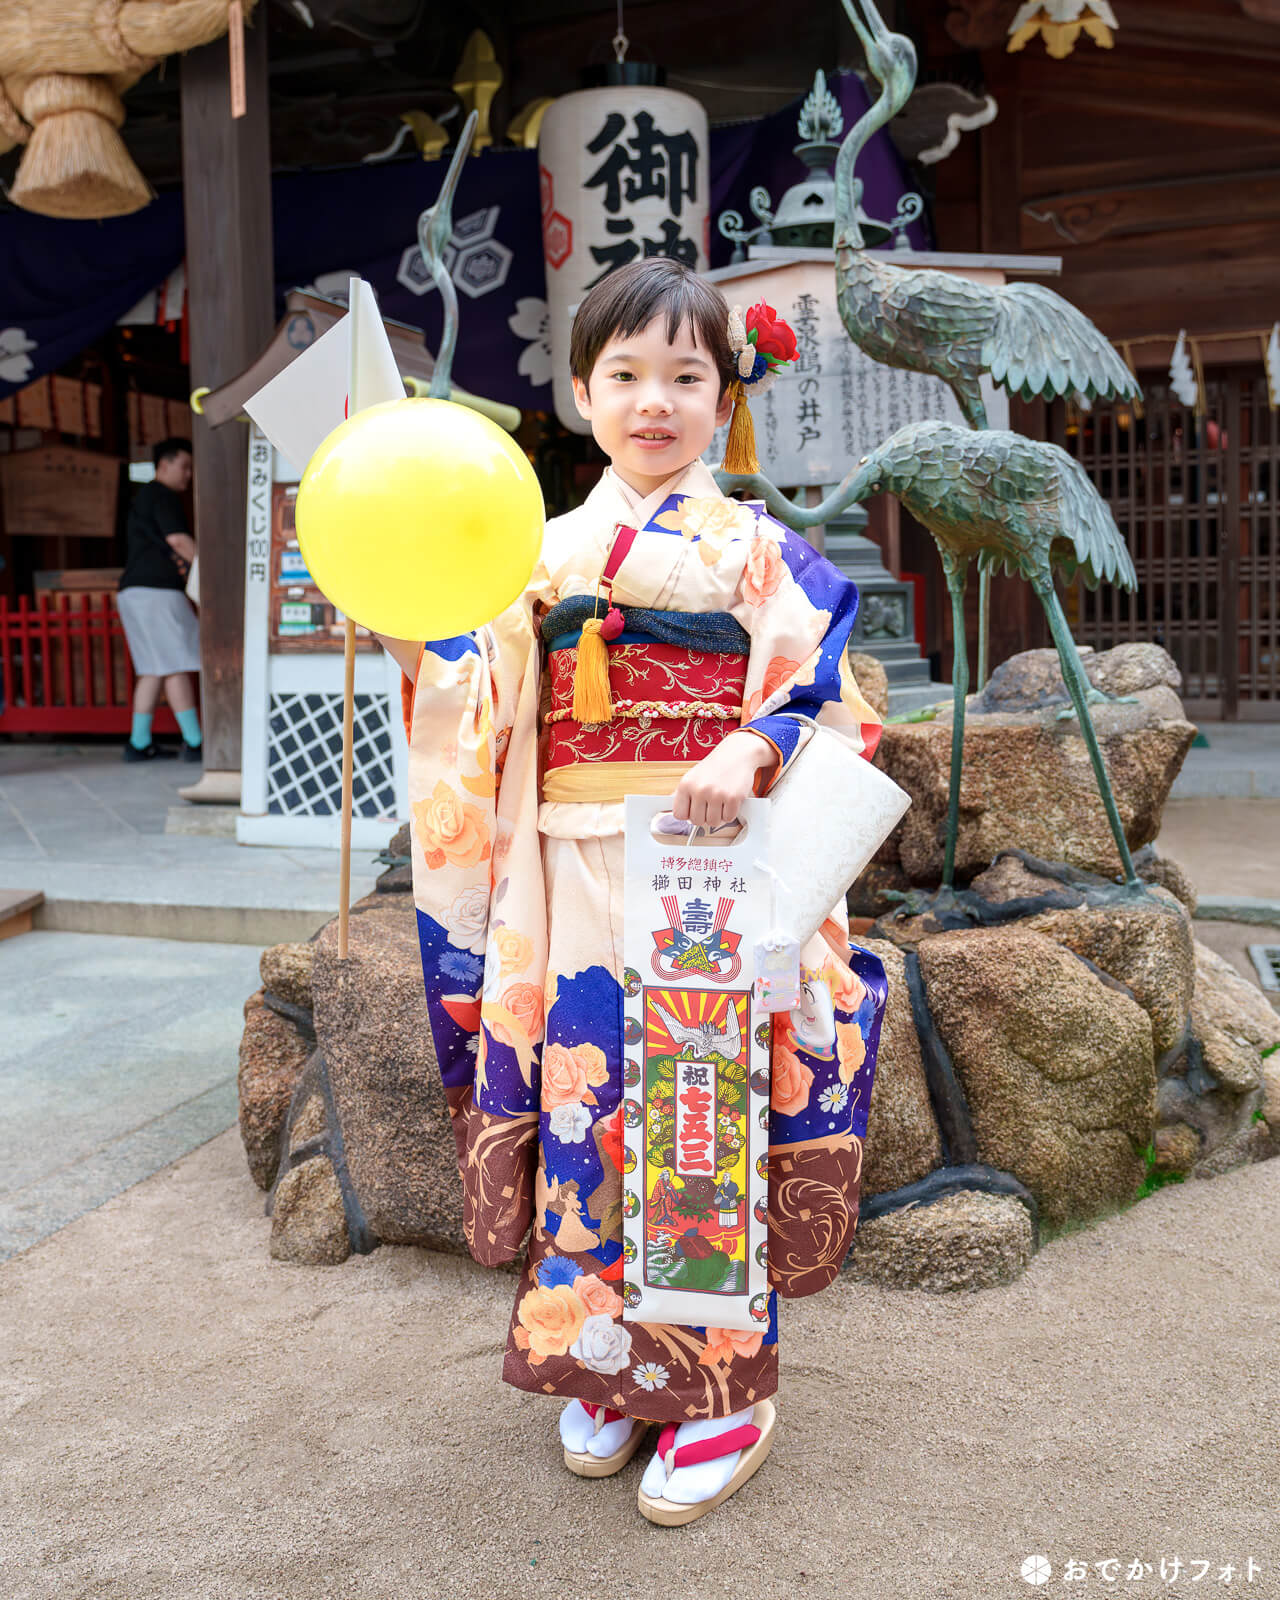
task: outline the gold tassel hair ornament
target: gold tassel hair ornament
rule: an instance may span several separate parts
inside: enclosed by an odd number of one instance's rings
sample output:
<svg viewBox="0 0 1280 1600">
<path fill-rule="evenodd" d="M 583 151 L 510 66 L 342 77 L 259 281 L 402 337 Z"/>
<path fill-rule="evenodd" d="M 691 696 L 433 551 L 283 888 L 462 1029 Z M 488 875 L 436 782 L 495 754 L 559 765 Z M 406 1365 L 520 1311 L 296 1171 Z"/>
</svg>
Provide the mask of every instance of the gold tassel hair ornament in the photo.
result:
<svg viewBox="0 0 1280 1600">
<path fill-rule="evenodd" d="M 796 360 L 798 352 L 794 331 L 763 301 L 750 307 L 744 315 L 738 306 L 733 307 L 728 320 L 728 338 L 738 374 L 727 389 L 734 402 L 722 469 L 735 475 L 749 475 L 759 471 L 754 428 L 748 402 L 767 391 L 777 381 L 780 371 Z"/>
</svg>

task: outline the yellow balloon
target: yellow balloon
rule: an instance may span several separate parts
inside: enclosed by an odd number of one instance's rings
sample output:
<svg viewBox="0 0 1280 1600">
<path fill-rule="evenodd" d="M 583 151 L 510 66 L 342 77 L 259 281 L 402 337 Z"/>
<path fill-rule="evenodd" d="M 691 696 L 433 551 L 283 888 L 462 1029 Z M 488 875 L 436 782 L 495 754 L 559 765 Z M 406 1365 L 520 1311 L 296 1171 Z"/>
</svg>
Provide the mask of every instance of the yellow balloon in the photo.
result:
<svg viewBox="0 0 1280 1600">
<path fill-rule="evenodd" d="M 300 548 L 314 582 L 338 609 L 373 631 L 408 640 L 440 639 L 470 630 L 497 617 L 525 588 L 539 553 L 544 521 L 542 493 L 527 457 L 507 433 L 479 413 L 449 401 L 421 398 L 390 401 L 361 410 L 325 437 L 304 472 L 295 506 Z"/>
</svg>

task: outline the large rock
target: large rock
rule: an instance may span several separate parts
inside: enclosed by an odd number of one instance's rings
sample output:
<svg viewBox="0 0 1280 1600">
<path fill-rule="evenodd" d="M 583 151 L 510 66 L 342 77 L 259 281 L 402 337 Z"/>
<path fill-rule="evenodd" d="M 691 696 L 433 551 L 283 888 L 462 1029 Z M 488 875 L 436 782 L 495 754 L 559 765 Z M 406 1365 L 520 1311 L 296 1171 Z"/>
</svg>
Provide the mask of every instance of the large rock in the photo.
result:
<svg viewBox="0 0 1280 1600">
<path fill-rule="evenodd" d="M 882 662 L 875 656 L 859 652 L 851 652 L 849 659 L 858 687 L 863 697 L 882 719 L 888 715 L 889 695 L 887 672 Z"/>
<path fill-rule="evenodd" d="M 888 996 L 882 1024 L 862 1168 L 862 1194 L 867 1197 L 901 1187 L 925 1176 L 941 1163 L 941 1143 L 926 1080 L 907 987 L 903 953 L 894 945 L 882 940 L 865 939 L 859 942 L 883 961 L 888 981 Z"/>
<path fill-rule="evenodd" d="M 1022 921 L 1020 927 L 1044 933 L 1126 986 L 1151 1019 L 1154 1050 L 1157 1062 L 1184 1040 L 1195 975 L 1192 930 L 1186 910 L 1169 892 L 1153 887 L 1141 898 L 1127 897 L 1109 906 L 1083 906 L 1077 909 L 1048 911 Z"/>
<path fill-rule="evenodd" d="M 919 955 L 930 1010 L 967 1096 L 980 1161 L 1016 1176 L 1035 1196 L 1046 1225 L 1093 1217 L 1133 1200 L 1146 1170 L 1142 1152 L 1151 1139 L 1155 1118 L 1155 1070 L 1150 1019 L 1136 1002 L 1092 973 L 1077 957 L 1044 935 L 1012 926 L 945 933 L 920 942 Z"/>
<path fill-rule="evenodd" d="M 1149 883 L 1158 885 L 1170 892 L 1186 909 L 1191 916 L 1195 915 L 1198 903 L 1198 893 L 1188 872 L 1176 861 L 1159 853 L 1154 846 L 1145 846 L 1134 858 L 1134 867 L 1140 878 Z"/>
<path fill-rule="evenodd" d="M 310 1265 L 336 1265 L 346 1260 L 351 1251 L 341 1188 L 330 1160 L 322 1155 L 307 1160 L 294 1167 L 282 1177 L 275 1193 L 269 1252 L 277 1260 Z"/>
<path fill-rule="evenodd" d="M 845 1270 L 853 1278 L 886 1286 L 939 1292 L 974 1290 L 1012 1281 L 1024 1271 L 1034 1253 L 1031 1217 L 1023 1202 L 1008 1196 L 963 1190 L 924 1205 L 905 1207 L 859 1224 Z"/>
<path fill-rule="evenodd" d="M 1192 1026 L 1200 1036 L 1211 1030 L 1222 1033 L 1238 1045 L 1250 1049 L 1255 1057 L 1280 1042 L 1280 1015 L 1256 986 L 1240 975 L 1230 963 L 1198 940 L 1195 944 L 1195 991 L 1192 1013 Z"/>
<path fill-rule="evenodd" d="M 1051 647 L 1021 652 L 994 668 L 983 692 L 973 698 L 972 709 L 978 712 L 1039 710 L 1049 707 L 1062 708 L 1070 703 L 1057 650 Z M 1108 696 L 1125 696 L 1163 685 L 1178 693 L 1182 686 L 1181 675 L 1172 657 L 1159 644 L 1134 642 L 1122 644 L 1099 654 L 1089 646 L 1079 646 L 1084 671 L 1093 688 Z"/>
<path fill-rule="evenodd" d="M 409 896 L 374 894 L 352 908 L 347 961 L 337 959 L 337 922 L 329 923 L 317 937 L 313 988 L 317 1039 L 326 1063 L 350 1184 L 373 1234 L 382 1240 L 465 1252 L 456 1148 L 427 1021 L 414 908 Z"/>
<path fill-rule="evenodd" d="M 312 974 L 314 954 L 313 943 L 283 943 L 266 949 L 260 958 L 259 969 L 264 987 L 273 994 L 287 1003 L 307 1011 L 312 1010 Z"/>
<path fill-rule="evenodd" d="M 1261 1070 L 1261 1084 L 1262 1094 L 1259 1109 L 1263 1117 L 1268 1124 L 1274 1136 L 1280 1137 L 1280 1056 L 1274 1054 L 1263 1062 Z"/>
<path fill-rule="evenodd" d="M 1054 692 L 1054 677 L 1044 652 L 1027 652 L 998 669 L 985 693 L 969 703 L 956 858 L 957 876 L 964 881 L 985 868 L 1001 849 L 1014 848 L 1109 876 L 1119 872 L 1119 862 L 1077 719 L 1059 717 L 1065 696 Z M 1132 850 L 1151 842 L 1158 832 L 1165 800 L 1195 734 L 1167 677 L 1164 652 L 1150 645 L 1141 660 L 1131 652 L 1112 669 L 1113 650 L 1089 660 L 1094 676 L 1141 682 L 1130 703 L 1101 703 L 1090 708 L 1127 840 Z M 951 716 L 949 707 L 931 722 L 886 725 L 876 761 L 914 801 L 880 862 L 888 863 L 894 851 L 908 879 L 917 884 L 936 884 L 941 876 L 950 761 Z"/>
<path fill-rule="evenodd" d="M 281 1135 L 293 1091 L 312 1047 L 292 1024 L 269 1008 L 260 989 L 245 1003 L 245 1027 L 239 1050 L 239 1127 L 251 1174 L 260 1188 L 269 1189 L 275 1179 L 280 1157 Z"/>
</svg>

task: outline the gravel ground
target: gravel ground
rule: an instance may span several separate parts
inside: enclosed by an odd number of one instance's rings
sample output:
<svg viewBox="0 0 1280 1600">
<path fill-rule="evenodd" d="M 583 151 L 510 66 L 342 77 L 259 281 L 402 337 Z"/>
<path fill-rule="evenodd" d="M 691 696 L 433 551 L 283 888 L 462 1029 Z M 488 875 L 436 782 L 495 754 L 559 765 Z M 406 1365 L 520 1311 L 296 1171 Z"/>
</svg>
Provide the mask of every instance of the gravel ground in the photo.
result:
<svg viewBox="0 0 1280 1600">
<path fill-rule="evenodd" d="M 335 1269 L 282 1266 L 267 1257 L 267 1224 L 232 1130 L 0 1267 L 0 1596 L 5 1600 L 305 1600 L 325 1596 L 497 1600 L 529 1596 L 809 1597 L 822 1600 L 992 1600 L 1026 1593 L 1022 1561 L 1047 1556 L 1055 1594 L 1070 1559 L 1087 1565 L 1075 1593 L 1204 1598 L 1209 1592 L 1280 1598 L 1277 1468 L 1280 1160 L 1164 1190 L 1099 1226 L 1052 1241 L 1017 1283 L 969 1296 L 886 1291 L 847 1283 L 784 1309 L 779 1437 L 762 1473 L 720 1509 L 686 1529 L 654 1529 L 638 1515 L 634 1499 L 646 1451 L 614 1480 L 573 1479 L 560 1464 L 553 1403 L 506 1388 L 497 1378 L 513 1280 L 459 1259 L 391 1246 Z"/>
</svg>

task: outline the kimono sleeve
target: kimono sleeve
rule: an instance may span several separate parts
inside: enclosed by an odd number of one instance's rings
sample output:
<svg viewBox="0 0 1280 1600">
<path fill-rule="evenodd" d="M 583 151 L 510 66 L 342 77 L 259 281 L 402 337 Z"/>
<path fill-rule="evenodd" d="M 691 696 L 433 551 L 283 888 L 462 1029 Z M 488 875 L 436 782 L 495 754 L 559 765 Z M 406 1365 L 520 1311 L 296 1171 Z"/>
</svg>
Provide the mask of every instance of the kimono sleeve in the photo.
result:
<svg viewBox="0 0 1280 1600">
<path fill-rule="evenodd" d="M 845 739 L 852 749 L 870 759 L 880 738 L 881 719 L 860 694 L 847 657 L 858 604 L 857 586 L 806 542 L 755 506 L 756 531 L 749 541 L 733 612 L 752 639 L 745 689 L 743 727 L 770 742 L 780 758 L 768 782 L 773 785 L 804 746 L 811 733 L 804 719 L 813 719 Z"/>
<path fill-rule="evenodd" d="M 536 762 L 539 656 L 528 595 L 490 625 L 473 633 L 424 645 L 408 706 L 410 808 L 414 894 L 430 1029 L 452 1121 L 464 1194 L 464 1228 L 471 1254 L 485 1265 L 513 1259 L 532 1221 L 539 1104 L 543 989 L 546 961 L 546 912 L 536 820 Z"/>
</svg>

